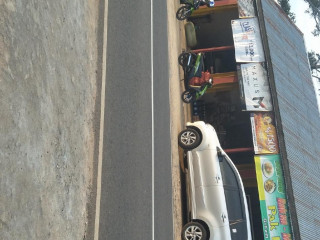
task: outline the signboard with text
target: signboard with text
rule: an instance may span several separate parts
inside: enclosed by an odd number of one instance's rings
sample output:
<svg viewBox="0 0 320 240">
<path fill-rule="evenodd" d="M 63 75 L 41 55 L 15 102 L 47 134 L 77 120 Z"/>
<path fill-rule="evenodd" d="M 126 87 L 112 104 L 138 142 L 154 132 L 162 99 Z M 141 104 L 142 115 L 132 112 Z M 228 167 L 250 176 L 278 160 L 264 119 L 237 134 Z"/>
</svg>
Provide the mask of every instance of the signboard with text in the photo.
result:
<svg viewBox="0 0 320 240">
<path fill-rule="evenodd" d="M 249 18 L 247 19 L 239 19 L 231 21 L 232 25 L 233 36 L 235 48 L 236 62 L 264 62 L 265 60 L 262 44 L 258 20 L 257 18 Z"/>
<path fill-rule="evenodd" d="M 258 187 L 260 203 L 260 207 L 263 227 L 264 236 L 264 240 L 292 240 L 292 236 L 290 222 L 290 218 L 288 210 L 288 206 L 286 198 L 284 180 L 282 170 L 280 155 L 261 155 L 259 156 L 255 156 L 255 162 Z"/>
<path fill-rule="evenodd" d="M 250 116 L 251 121 L 252 133 L 253 138 L 254 150 L 255 154 L 278 154 L 279 152 L 278 142 L 276 130 L 274 123 L 274 117 L 272 113 L 270 112 L 260 112 L 258 113 L 251 113 L 251 118 Z"/>
<path fill-rule="evenodd" d="M 250 111 L 272 111 L 272 103 L 268 80 L 266 71 L 263 66 L 259 63 L 249 63 L 247 64 L 241 64 L 239 68 L 240 72 L 240 76 L 239 80 L 241 92 L 241 98 L 245 106 L 245 110 Z"/>
</svg>

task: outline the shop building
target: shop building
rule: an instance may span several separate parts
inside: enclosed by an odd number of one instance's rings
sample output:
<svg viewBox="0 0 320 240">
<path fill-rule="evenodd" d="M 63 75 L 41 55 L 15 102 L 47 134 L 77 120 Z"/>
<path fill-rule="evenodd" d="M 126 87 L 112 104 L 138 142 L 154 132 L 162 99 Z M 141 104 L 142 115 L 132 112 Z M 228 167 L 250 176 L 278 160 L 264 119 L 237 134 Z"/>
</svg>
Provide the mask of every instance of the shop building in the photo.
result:
<svg viewBox="0 0 320 240">
<path fill-rule="evenodd" d="M 210 71 L 214 84 L 201 99 L 193 103 L 193 120 L 203 120 L 213 125 L 217 131 L 222 146 L 237 166 L 242 176 L 250 207 L 253 235 L 255 240 L 270 239 L 318 239 L 320 234 L 320 121 L 316 97 L 311 76 L 303 34 L 273 0 L 219 0 L 213 8 L 204 7 L 194 12 L 187 22 L 193 22 L 197 41 L 189 47 L 193 52 L 205 52 L 204 71 Z"/>
</svg>

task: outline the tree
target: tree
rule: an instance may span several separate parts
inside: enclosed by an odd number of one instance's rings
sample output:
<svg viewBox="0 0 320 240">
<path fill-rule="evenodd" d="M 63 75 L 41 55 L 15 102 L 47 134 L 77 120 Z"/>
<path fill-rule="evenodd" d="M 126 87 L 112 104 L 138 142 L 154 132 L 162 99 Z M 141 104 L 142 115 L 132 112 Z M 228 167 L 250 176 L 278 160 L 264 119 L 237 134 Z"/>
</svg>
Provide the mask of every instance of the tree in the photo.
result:
<svg viewBox="0 0 320 240">
<path fill-rule="evenodd" d="M 308 56 L 311 69 L 312 73 L 312 76 L 320 80 L 320 77 L 317 75 L 320 74 L 320 54 L 316 53 L 313 51 L 309 52 L 308 51 Z"/>
<path fill-rule="evenodd" d="M 314 31 L 312 32 L 314 36 L 319 36 L 320 34 L 320 0 L 303 0 L 309 5 L 309 9 L 306 11 L 314 18 L 316 25 Z"/>
<path fill-rule="evenodd" d="M 312 32 L 314 36 L 320 36 L 320 0 L 303 0 L 309 4 L 309 9 L 306 11 L 313 16 L 316 23 L 316 27 L 314 31 Z M 309 52 L 308 51 L 308 56 L 312 74 L 312 76 L 316 78 L 320 81 L 320 77 L 317 75 L 320 74 L 320 54 L 316 53 L 313 51 Z M 279 4 L 283 10 L 294 23 L 295 21 L 295 14 L 291 12 L 291 5 L 289 4 L 289 0 L 277 0 Z"/>
<path fill-rule="evenodd" d="M 315 37 L 319 37 L 320 35 L 320 0 L 303 0 L 309 5 L 309 9 L 306 12 L 310 14 L 314 19 L 316 24 L 314 31 L 312 33 Z M 312 73 L 312 76 L 316 78 L 320 81 L 320 77 L 318 75 L 320 72 L 320 54 L 316 53 L 312 51 L 308 53 L 309 60 Z"/>
<path fill-rule="evenodd" d="M 295 21 L 295 14 L 291 12 L 291 6 L 289 2 L 289 0 L 277 0 L 279 4 L 283 10 L 294 23 Z"/>
</svg>

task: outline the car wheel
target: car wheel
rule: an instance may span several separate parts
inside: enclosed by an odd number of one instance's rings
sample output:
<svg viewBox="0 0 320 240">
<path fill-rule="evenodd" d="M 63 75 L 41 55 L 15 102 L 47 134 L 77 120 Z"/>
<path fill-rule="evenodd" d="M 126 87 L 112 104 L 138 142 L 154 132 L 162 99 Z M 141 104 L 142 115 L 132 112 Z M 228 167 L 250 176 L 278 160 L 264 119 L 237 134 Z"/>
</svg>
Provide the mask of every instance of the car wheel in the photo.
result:
<svg viewBox="0 0 320 240">
<path fill-rule="evenodd" d="M 186 128 L 188 129 L 181 131 L 178 138 L 178 142 L 179 146 L 186 150 L 190 150 L 195 148 L 199 146 L 201 142 L 201 138 L 199 133 L 195 130 L 191 128 Z"/>
<path fill-rule="evenodd" d="M 207 240 L 207 233 L 205 229 L 200 223 L 196 222 L 190 222 L 185 225 L 182 230 L 182 239 L 185 240 Z"/>
</svg>

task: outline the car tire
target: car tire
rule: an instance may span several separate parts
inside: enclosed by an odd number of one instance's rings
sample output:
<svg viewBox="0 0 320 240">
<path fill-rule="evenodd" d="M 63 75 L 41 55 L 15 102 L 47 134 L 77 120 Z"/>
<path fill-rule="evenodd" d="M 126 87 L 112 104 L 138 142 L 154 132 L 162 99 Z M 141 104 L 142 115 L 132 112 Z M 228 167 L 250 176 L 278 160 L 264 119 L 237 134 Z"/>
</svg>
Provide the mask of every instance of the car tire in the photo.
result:
<svg viewBox="0 0 320 240">
<path fill-rule="evenodd" d="M 182 229 L 182 239 L 185 240 L 207 240 L 207 232 L 203 225 L 197 222 L 188 222 Z"/>
<path fill-rule="evenodd" d="M 181 132 L 180 133 L 178 137 L 178 143 L 180 147 L 186 150 L 191 150 L 199 146 L 201 142 L 201 137 L 197 130 L 191 128 L 187 128 Z"/>
</svg>

